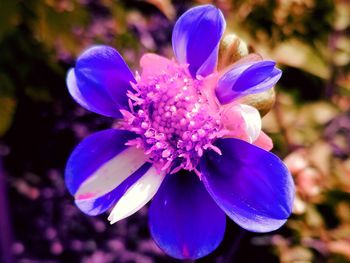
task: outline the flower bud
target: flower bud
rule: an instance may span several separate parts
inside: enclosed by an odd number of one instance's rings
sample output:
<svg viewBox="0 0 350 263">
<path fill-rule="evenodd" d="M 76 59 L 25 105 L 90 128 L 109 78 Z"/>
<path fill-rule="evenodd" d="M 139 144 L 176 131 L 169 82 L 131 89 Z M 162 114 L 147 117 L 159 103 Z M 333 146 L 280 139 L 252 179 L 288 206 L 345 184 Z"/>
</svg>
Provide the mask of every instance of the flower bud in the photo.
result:
<svg viewBox="0 0 350 263">
<path fill-rule="evenodd" d="M 260 59 L 260 55 L 254 54 L 248 56 L 249 52 L 247 44 L 240 38 L 236 34 L 231 33 L 224 36 L 220 44 L 218 64 L 218 71 L 222 70 L 228 67 L 242 58 L 247 56 L 247 61 L 258 59 Z M 265 115 L 270 111 L 273 106 L 275 102 L 275 92 L 273 88 L 266 91 L 255 94 L 248 95 L 243 97 L 239 99 L 240 103 L 250 105 L 259 110 L 261 116 Z"/>
<path fill-rule="evenodd" d="M 262 117 L 266 115 L 271 109 L 274 105 L 276 96 L 274 88 L 265 91 L 257 94 L 254 94 L 248 95 L 240 99 L 241 104 L 246 104 L 252 106 L 257 109 Z"/>
<path fill-rule="evenodd" d="M 218 69 L 219 71 L 230 65 L 234 63 L 249 53 L 247 44 L 235 34 L 228 34 L 223 37 L 223 38 L 220 44 L 219 53 L 218 65 Z"/>
</svg>

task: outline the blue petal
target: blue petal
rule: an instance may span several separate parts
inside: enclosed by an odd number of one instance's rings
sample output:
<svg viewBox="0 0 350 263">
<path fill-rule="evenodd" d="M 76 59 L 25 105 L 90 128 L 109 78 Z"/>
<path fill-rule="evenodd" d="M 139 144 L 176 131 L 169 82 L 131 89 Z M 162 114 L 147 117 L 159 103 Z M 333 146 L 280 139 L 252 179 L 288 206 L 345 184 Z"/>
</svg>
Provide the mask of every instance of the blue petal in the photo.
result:
<svg viewBox="0 0 350 263">
<path fill-rule="evenodd" d="M 134 134 L 130 132 L 122 130 L 110 129 L 92 134 L 82 141 L 73 151 L 67 163 L 65 173 L 65 181 L 69 192 L 73 195 L 75 194 L 82 183 L 104 164 L 128 148 L 125 144 L 128 140 L 135 138 Z"/>
<path fill-rule="evenodd" d="M 150 169 L 151 165 L 150 163 L 146 163 L 140 167 L 137 171 L 132 174 L 124 181 L 113 190 L 106 194 L 95 198 L 79 199 L 75 200 L 76 205 L 85 213 L 89 215 L 94 216 L 102 213 L 109 209 L 113 205 L 119 200 L 134 183 L 138 180 Z"/>
<path fill-rule="evenodd" d="M 122 116 L 118 109 L 128 108 L 128 99 L 126 95 L 127 90 L 131 88 L 130 81 L 135 82 L 135 80 L 132 73 L 119 53 L 113 48 L 106 46 L 95 46 L 88 49 L 79 56 L 75 68 L 69 71 L 67 77 L 67 84 L 69 92 L 74 99 L 84 107 L 91 111 L 107 116 L 119 118 Z"/>
<path fill-rule="evenodd" d="M 215 144 L 221 151 L 223 155 L 219 155 L 213 151 L 206 152 L 201 161 L 200 165 L 203 183 L 210 194 L 216 202 L 226 213 L 232 220 L 245 229 L 256 232 L 267 232 L 275 230 L 283 225 L 291 213 L 294 196 L 294 184 L 291 175 L 281 160 L 273 154 L 244 141 L 236 139 L 218 139 Z"/>
<path fill-rule="evenodd" d="M 186 12 L 179 18 L 174 27 L 172 38 L 172 43 L 176 59 L 181 63 L 189 63 L 189 70 L 193 77 L 197 75 L 205 76 L 211 74 L 216 68 L 218 56 L 218 50 L 220 41 L 226 26 L 223 14 L 219 9 L 211 5 L 203 5 L 191 9 Z"/>
<path fill-rule="evenodd" d="M 223 237 L 225 229 L 225 215 L 215 203 L 209 195 L 195 174 L 182 171 L 176 174 L 167 175 L 156 195 L 153 200 L 149 211 L 150 229 L 152 235 L 157 244 L 168 254 L 173 257 L 180 259 L 196 259 L 204 256 L 212 252 L 220 243 Z"/>
<path fill-rule="evenodd" d="M 133 133 L 126 131 L 111 129 L 92 134 L 82 141 L 73 151 L 67 163 L 65 173 L 65 181 L 69 192 L 73 195 L 76 193 L 80 185 L 101 166 L 108 161 L 126 149 L 128 147 L 124 144 L 129 140 L 135 137 Z"/>
<path fill-rule="evenodd" d="M 281 70 L 275 67 L 275 61 L 260 61 L 258 62 L 253 62 L 242 64 L 235 66 L 221 77 L 218 83 L 218 87 L 216 89 L 216 94 L 220 102 L 224 104 L 230 102 L 235 99 L 239 97 L 244 96 L 251 94 L 262 92 L 273 87 L 277 82 L 280 78 L 282 74 Z"/>
</svg>

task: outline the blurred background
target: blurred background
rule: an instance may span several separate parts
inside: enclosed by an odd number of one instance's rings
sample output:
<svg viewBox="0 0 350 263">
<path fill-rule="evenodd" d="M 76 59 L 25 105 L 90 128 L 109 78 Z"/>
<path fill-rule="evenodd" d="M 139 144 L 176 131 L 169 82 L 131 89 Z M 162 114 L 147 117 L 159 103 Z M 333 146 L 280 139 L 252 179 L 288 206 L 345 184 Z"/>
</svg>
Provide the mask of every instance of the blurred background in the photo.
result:
<svg viewBox="0 0 350 263">
<path fill-rule="evenodd" d="M 275 105 L 263 120 L 265 130 L 275 141 L 274 152 L 285 160 L 294 177 L 297 193 L 292 217 L 281 230 L 265 234 L 254 234 L 243 231 L 229 220 L 224 240 L 215 252 L 196 262 L 340 262 L 350 262 L 350 46 L 350 2 L 345 0 L 248 0 L 186 1 L 172 0 L 1 0 L 0 9 L 0 262 L 82 262 L 86 263 L 123 262 L 179 262 L 164 255 L 150 239 L 147 222 L 147 207 L 129 218 L 111 226 L 107 223 L 106 214 L 96 217 L 88 217 L 77 209 L 64 184 L 64 169 L 67 158 L 76 144 L 92 132 L 110 127 L 113 120 L 86 111 L 73 101 L 66 90 L 65 77 L 68 68 L 73 66 L 76 56 L 85 48 L 98 42 L 116 47 L 132 68 L 137 71 L 140 56 L 147 51 L 172 57 L 171 32 L 177 17 L 194 5 L 212 3 L 220 7 L 226 17 L 229 31 L 237 34 L 254 50 L 267 58 L 276 60 L 284 73 L 278 85 Z"/>
</svg>

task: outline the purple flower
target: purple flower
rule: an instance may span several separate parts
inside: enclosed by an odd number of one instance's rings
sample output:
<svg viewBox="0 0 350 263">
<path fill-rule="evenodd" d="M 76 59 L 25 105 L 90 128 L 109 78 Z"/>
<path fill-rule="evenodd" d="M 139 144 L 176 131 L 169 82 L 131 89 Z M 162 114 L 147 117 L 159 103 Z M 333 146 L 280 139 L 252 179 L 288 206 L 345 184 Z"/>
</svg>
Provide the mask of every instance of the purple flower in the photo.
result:
<svg viewBox="0 0 350 263">
<path fill-rule="evenodd" d="M 167 254 L 180 259 L 188 258 L 195 259 L 207 255 L 218 246 L 224 236 L 226 215 L 243 228 L 255 232 L 266 232 L 276 230 L 285 223 L 291 212 L 294 193 L 294 185 L 290 174 L 281 160 L 268 151 L 272 148 L 271 140 L 261 130 L 261 117 L 256 109 L 248 105 L 240 104 L 240 97 L 272 88 L 281 76 L 273 61 L 254 61 L 245 59 L 222 72 L 217 72 L 218 47 L 225 28 L 225 22 L 221 11 L 209 4 L 191 9 L 179 18 L 175 26 L 172 37 L 175 59 L 171 60 L 154 54 L 147 54 L 142 57 L 140 63 L 142 71 L 134 76 L 116 49 L 105 46 L 95 46 L 85 51 L 78 59 L 75 67 L 68 72 L 67 83 L 69 91 L 73 98 L 84 107 L 94 112 L 119 119 L 118 127 L 93 134 L 80 143 L 69 158 L 66 170 L 66 183 L 69 191 L 75 198 L 76 205 L 86 214 L 93 215 L 100 214 L 112 208 L 108 219 L 113 223 L 134 213 L 153 198 L 149 212 L 150 233 L 156 242 Z"/>
</svg>

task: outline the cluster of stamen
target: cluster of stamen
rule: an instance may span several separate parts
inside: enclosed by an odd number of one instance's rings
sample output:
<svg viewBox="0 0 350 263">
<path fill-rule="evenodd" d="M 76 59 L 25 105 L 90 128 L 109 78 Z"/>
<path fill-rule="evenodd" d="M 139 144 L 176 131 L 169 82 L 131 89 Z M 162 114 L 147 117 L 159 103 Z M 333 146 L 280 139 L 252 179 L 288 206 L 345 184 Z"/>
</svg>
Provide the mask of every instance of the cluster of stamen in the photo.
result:
<svg viewBox="0 0 350 263">
<path fill-rule="evenodd" d="M 217 113 L 210 108 L 207 97 L 201 91 L 203 84 L 203 80 L 197 79 L 193 79 L 189 73 L 186 65 L 182 65 L 172 62 L 167 68 L 155 73 L 137 77 L 137 83 L 133 84 L 134 91 L 127 94 L 130 99 L 130 111 L 122 111 L 124 118 L 124 127 L 138 134 L 138 138 L 128 142 L 128 145 L 132 145 L 139 148 L 143 148 L 149 159 L 158 169 L 173 173 L 183 169 L 199 173 L 196 168 L 203 153 L 203 151 L 209 148 L 219 152 L 219 150 L 212 144 L 215 138 L 220 137 L 221 124 Z"/>
</svg>

